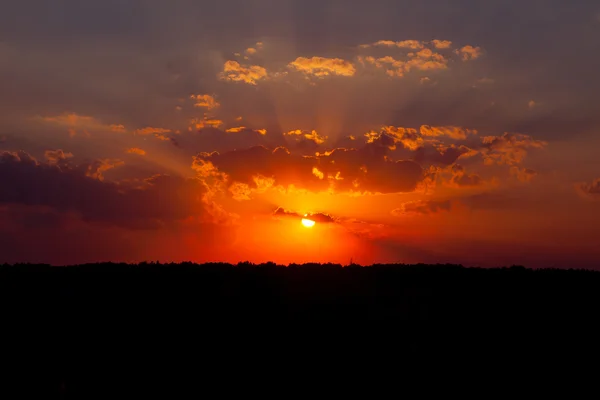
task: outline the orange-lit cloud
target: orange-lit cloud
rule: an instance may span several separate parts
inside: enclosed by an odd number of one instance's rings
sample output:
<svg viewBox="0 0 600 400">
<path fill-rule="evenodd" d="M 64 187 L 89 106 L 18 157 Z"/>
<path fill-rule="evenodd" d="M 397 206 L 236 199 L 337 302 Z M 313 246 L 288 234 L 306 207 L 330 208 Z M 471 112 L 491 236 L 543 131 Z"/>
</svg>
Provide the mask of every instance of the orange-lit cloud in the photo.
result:
<svg viewBox="0 0 600 400">
<path fill-rule="evenodd" d="M 144 127 L 146 128 L 141 128 L 134 131 L 135 136 L 136 135 L 153 135 L 170 133 L 171 131 L 170 129 L 151 127 Z"/>
<path fill-rule="evenodd" d="M 124 133 L 126 132 L 126 128 L 122 125 L 118 124 L 111 124 L 109 127 L 111 131 L 115 132 Z"/>
<path fill-rule="evenodd" d="M 142 150 L 144 149 L 137 148 L 133 147 L 135 148 L 130 148 L 126 150 L 126 153 L 130 154 L 134 154 L 143 156 L 146 155 L 146 151 Z"/>
<path fill-rule="evenodd" d="M 248 128 L 244 126 L 239 126 L 241 127 L 234 127 L 226 129 L 227 134 L 228 133 L 238 133 L 246 131 L 250 131 L 258 133 L 263 136 L 267 134 L 267 130 L 265 129 L 256 129 L 256 130 Z"/>
<path fill-rule="evenodd" d="M 67 152 L 67 153 L 60 149 L 56 150 L 49 150 L 45 151 L 45 157 L 49 165 L 58 165 L 63 163 L 67 160 L 71 158 L 73 158 L 73 154 Z"/>
<path fill-rule="evenodd" d="M 323 144 L 328 139 L 326 138 L 328 137 L 319 135 L 317 131 L 314 130 L 310 131 L 297 130 L 294 130 L 284 133 L 284 136 L 293 136 L 300 137 L 313 142 L 316 144 Z"/>
<path fill-rule="evenodd" d="M 468 135 L 476 135 L 477 131 L 454 126 L 448 126 L 434 127 L 427 125 L 423 125 L 420 129 L 421 135 L 431 137 L 447 136 L 447 137 L 458 140 L 465 140 Z"/>
<path fill-rule="evenodd" d="M 370 56 L 359 56 L 358 61 L 364 65 L 371 65 L 380 69 L 384 69 L 387 75 L 391 77 L 402 77 L 412 70 L 426 71 L 435 70 L 443 70 L 447 68 L 448 60 L 444 56 L 429 49 L 425 48 L 415 53 L 413 52 L 407 54 L 403 60 L 388 56 L 377 58 Z"/>
<path fill-rule="evenodd" d="M 251 188 L 256 186 L 255 177 L 259 175 L 273 179 L 273 185 L 286 189 L 291 185 L 297 188 L 317 192 L 346 193 L 386 193 L 413 192 L 426 175 L 420 165 L 412 161 L 392 161 L 385 156 L 385 151 L 373 151 L 381 146 L 377 144 L 368 144 L 364 148 L 356 150 L 336 149 L 327 155 L 313 156 L 304 156 L 292 154 L 284 147 L 273 150 L 260 146 L 244 150 L 222 153 L 202 153 L 195 157 L 193 167 L 200 177 L 219 177 L 230 186 L 235 182 L 246 184 Z"/>
<path fill-rule="evenodd" d="M 416 40 L 393 41 L 389 40 L 382 40 L 369 44 L 365 44 L 358 46 L 362 48 L 377 47 L 394 47 L 411 49 L 415 50 L 424 48 L 423 42 Z"/>
<path fill-rule="evenodd" d="M 241 82 L 252 85 L 256 85 L 258 81 L 265 79 L 268 77 L 267 70 L 263 67 L 255 65 L 249 66 L 242 66 L 239 62 L 230 60 L 225 62 L 223 72 L 219 74 L 219 78 L 223 80 L 235 82 Z"/>
<path fill-rule="evenodd" d="M 223 125 L 224 123 L 222 120 L 210 118 L 199 119 L 197 118 L 193 118 L 190 122 L 191 126 L 190 125 L 190 130 L 192 127 L 199 130 L 208 127 L 217 128 Z"/>
<path fill-rule="evenodd" d="M 502 164 L 511 165 L 520 164 L 526 156 L 528 149 L 540 149 L 547 146 L 547 142 L 534 139 L 527 135 L 515 133 L 506 133 L 501 136 L 490 136 L 484 137 L 481 152 L 487 165 L 496 164 Z"/>
<path fill-rule="evenodd" d="M 325 174 L 316 167 L 313 167 L 312 174 L 313 172 L 313 175 L 322 180 L 324 179 L 325 175 Z"/>
<path fill-rule="evenodd" d="M 191 99 L 195 101 L 194 105 L 195 107 L 204 108 L 211 110 L 220 106 L 220 103 L 216 100 L 214 96 L 206 94 L 198 94 L 196 95 L 190 95 Z"/>
<path fill-rule="evenodd" d="M 248 47 L 243 53 L 247 56 L 244 58 L 248 59 L 251 56 L 256 55 L 259 51 L 263 49 L 264 45 L 263 42 L 258 42 L 252 47 Z M 236 54 L 237 56 L 241 56 L 241 54 L 237 53 Z"/>
<path fill-rule="evenodd" d="M 456 54 L 461 56 L 462 60 L 465 61 L 474 60 L 478 58 L 483 54 L 481 49 L 480 47 L 476 47 L 469 45 L 468 45 L 456 50 L 455 51 Z"/>
<path fill-rule="evenodd" d="M 163 141 L 170 141 L 174 145 L 178 147 L 179 145 L 178 141 L 173 135 L 172 130 L 163 128 L 151 127 L 144 127 L 146 128 L 141 128 L 133 131 L 134 135 L 138 135 L 142 136 L 153 135 L 157 139 Z"/>
<path fill-rule="evenodd" d="M 80 115 L 75 113 L 66 113 L 61 115 L 48 117 L 37 117 L 37 119 L 46 122 L 64 126 L 68 128 L 69 135 L 73 137 L 79 134 L 89 137 L 90 135 L 90 131 L 109 131 L 122 133 L 127 131 L 122 124 L 105 124 L 93 117 Z"/>
<path fill-rule="evenodd" d="M 238 133 L 244 130 L 249 129 L 241 125 L 241 127 L 235 127 L 227 129 L 226 132 L 231 133 Z"/>
<path fill-rule="evenodd" d="M 357 72 L 354 66 L 351 62 L 338 58 L 312 57 L 313 58 L 298 57 L 297 59 L 289 64 L 289 67 L 304 73 L 304 74 L 319 77 L 324 77 L 332 75 L 345 76 L 352 76 Z"/>
<path fill-rule="evenodd" d="M 99 159 L 87 164 L 84 168 L 85 176 L 102 181 L 104 178 L 103 173 L 114 168 L 121 166 L 125 164 L 123 161 L 116 159 Z"/>
<path fill-rule="evenodd" d="M 425 143 L 422 137 L 421 138 L 416 129 L 390 126 L 383 126 L 380 132 L 371 131 L 365 134 L 368 143 L 379 143 L 387 147 L 391 150 L 395 149 L 397 143 L 401 143 L 403 147 L 411 150 L 415 150 L 422 146 Z"/>
<path fill-rule="evenodd" d="M 452 46 L 452 42 L 447 40 L 439 40 L 435 39 L 437 40 L 432 40 L 432 42 L 435 48 L 440 49 L 447 49 L 451 47 Z"/>
</svg>

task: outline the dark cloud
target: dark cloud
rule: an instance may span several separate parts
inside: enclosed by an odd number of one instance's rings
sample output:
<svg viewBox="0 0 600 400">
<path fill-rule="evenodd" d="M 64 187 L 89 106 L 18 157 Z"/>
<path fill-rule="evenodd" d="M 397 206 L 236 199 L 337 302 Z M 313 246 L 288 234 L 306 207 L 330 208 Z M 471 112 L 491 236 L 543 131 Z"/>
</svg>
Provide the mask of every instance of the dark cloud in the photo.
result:
<svg viewBox="0 0 600 400">
<path fill-rule="evenodd" d="M 64 167 L 67 163 L 67 160 L 73 157 L 72 153 L 65 152 L 61 149 L 56 150 L 47 150 L 45 153 L 45 157 L 49 164 L 58 165 L 62 164 Z"/>
<path fill-rule="evenodd" d="M 288 218 L 286 217 L 293 218 L 299 218 L 300 216 L 301 215 L 296 212 L 287 210 L 285 208 L 279 207 L 273 212 L 273 216 L 277 217 L 281 217 Z"/>
<path fill-rule="evenodd" d="M 407 214 L 433 214 L 444 211 L 450 211 L 451 205 L 451 200 L 436 201 L 438 200 L 419 200 L 421 201 L 416 201 L 404 203 L 401 207 L 392 211 L 392 215 L 397 216 L 401 216 Z"/>
<path fill-rule="evenodd" d="M 590 199 L 600 200 L 600 178 L 594 180 L 590 183 L 580 183 L 576 185 L 577 192 Z"/>
<path fill-rule="evenodd" d="M 281 134 L 278 135 L 269 133 L 263 134 L 257 130 L 242 127 L 242 129 L 234 128 L 230 128 L 228 133 L 226 130 L 208 127 L 181 134 L 177 139 L 181 148 L 187 150 L 196 152 L 213 152 L 211 151 L 224 152 L 231 151 L 237 149 L 243 149 L 255 146 L 276 146 L 285 143 Z"/>
<path fill-rule="evenodd" d="M 301 214 L 294 211 L 287 210 L 281 207 L 279 207 L 273 212 L 273 216 L 279 218 L 286 218 L 299 219 L 305 218 L 309 219 L 318 223 L 334 223 L 338 220 L 332 216 L 328 214 L 322 213 L 315 213 Z"/>
<path fill-rule="evenodd" d="M 448 182 L 451 186 L 462 187 L 468 187 L 479 186 L 483 184 L 484 182 L 480 175 L 468 173 L 463 166 L 456 164 L 451 167 L 452 176 Z"/>
<path fill-rule="evenodd" d="M 24 152 L 1 152 L 0 157 L 0 204 L 10 204 L 47 207 L 62 212 L 72 211 L 78 213 L 85 220 L 135 228 L 153 228 L 192 216 L 200 216 L 205 215 L 203 196 L 205 189 L 199 180 L 159 175 L 142 181 L 140 187 L 130 187 L 102 181 L 100 173 L 109 165 L 104 161 L 95 161 L 88 164 L 72 165 L 61 160 L 61 164 L 51 163 L 40 163 Z M 50 154 L 55 158 L 61 152 L 56 151 Z"/>
<path fill-rule="evenodd" d="M 439 165 L 446 166 L 454 164 L 460 157 L 478 153 L 474 150 L 464 145 L 456 146 L 457 145 L 448 146 L 440 146 L 436 147 L 431 145 L 427 146 L 419 147 L 415 152 L 413 157 L 415 161 L 421 164 Z"/>
</svg>

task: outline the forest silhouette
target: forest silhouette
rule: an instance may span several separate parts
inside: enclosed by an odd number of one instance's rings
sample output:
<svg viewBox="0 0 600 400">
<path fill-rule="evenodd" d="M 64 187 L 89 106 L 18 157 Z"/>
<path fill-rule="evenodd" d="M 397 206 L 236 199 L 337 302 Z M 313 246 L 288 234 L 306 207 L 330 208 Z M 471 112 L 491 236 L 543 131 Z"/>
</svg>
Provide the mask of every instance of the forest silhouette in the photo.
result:
<svg viewBox="0 0 600 400">
<path fill-rule="evenodd" d="M 103 263 L 62 267 L 27 264 L 0 266 L 0 298 L 7 353 L 15 350 L 15 361 L 26 365 L 28 373 L 4 381 L 2 388 L 12 393 L 15 389 L 26 398 L 104 398 L 115 395 L 165 392 L 169 398 L 178 398 L 175 389 L 187 394 L 191 387 L 180 384 L 183 375 L 176 373 L 178 383 L 166 385 L 168 373 L 150 375 L 143 365 L 158 365 L 168 370 L 176 365 L 186 371 L 200 366 L 204 372 L 190 381 L 216 386 L 226 376 L 246 388 L 242 382 L 258 384 L 268 377 L 286 383 L 296 370 L 332 375 L 344 365 L 382 365 L 379 359 L 426 360 L 428 354 L 451 351 L 461 355 L 483 353 L 489 358 L 517 348 L 546 352 L 543 335 L 558 329 L 581 327 L 592 320 L 600 304 L 600 272 L 587 270 L 529 269 L 520 266 L 492 269 L 466 268 L 459 265 L 360 265 L 313 264 L 282 266 L 272 264 L 163 264 L 157 263 L 125 264 Z M 531 342 L 522 333 L 531 328 L 543 333 Z M 492 335 L 504 337 L 482 345 Z M 552 343 L 553 356 L 558 351 L 556 342 Z"/>
</svg>

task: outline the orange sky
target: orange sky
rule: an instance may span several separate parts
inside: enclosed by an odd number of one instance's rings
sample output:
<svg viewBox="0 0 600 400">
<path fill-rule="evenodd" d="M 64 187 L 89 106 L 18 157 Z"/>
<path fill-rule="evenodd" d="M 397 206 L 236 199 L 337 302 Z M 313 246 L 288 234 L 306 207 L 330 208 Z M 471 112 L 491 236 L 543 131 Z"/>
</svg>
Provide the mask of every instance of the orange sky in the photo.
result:
<svg viewBox="0 0 600 400">
<path fill-rule="evenodd" d="M 291 0 L 273 6 L 259 0 L 252 9 L 236 0 L 204 10 L 186 1 L 171 7 L 153 1 L 145 3 L 139 19 L 125 25 L 119 16 L 131 12 L 130 5 L 108 4 L 95 14 L 76 7 L 58 15 L 40 2 L 32 14 L 14 4 L 14 15 L 31 15 L 23 27 L 6 20 L 0 48 L 1 119 L 0 126 L 0 262 L 45 262 L 58 264 L 99 261 L 239 261 L 291 263 L 311 262 L 447 262 L 486 266 L 506 265 L 595 267 L 600 251 L 600 159 L 597 155 L 600 122 L 596 98 L 600 82 L 590 65 L 600 61 L 592 45 L 600 45 L 600 11 L 575 4 L 565 13 L 549 2 L 540 10 L 514 4 L 459 2 L 465 12 L 459 16 L 435 0 L 408 9 L 391 2 L 304 2 L 310 13 Z M 512 26 L 515 32 L 501 33 L 495 15 L 506 15 L 502 26 Z M 300 224 L 305 213 L 317 223 L 311 229 Z M 164 21 L 164 35 L 157 35 L 147 27 L 161 25 Z"/>
</svg>

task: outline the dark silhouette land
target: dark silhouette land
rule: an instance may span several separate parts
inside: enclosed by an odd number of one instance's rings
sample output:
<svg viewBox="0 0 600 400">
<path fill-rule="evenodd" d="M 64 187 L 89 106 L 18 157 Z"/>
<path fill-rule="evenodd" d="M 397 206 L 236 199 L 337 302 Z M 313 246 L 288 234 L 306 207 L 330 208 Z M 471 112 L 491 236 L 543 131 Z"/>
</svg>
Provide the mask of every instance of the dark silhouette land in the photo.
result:
<svg viewBox="0 0 600 400">
<path fill-rule="evenodd" d="M 195 383 L 202 381 L 201 389 L 256 391 L 267 379 L 292 385 L 301 372 L 330 377 L 347 368 L 362 368 L 365 375 L 375 367 L 396 368 L 399 364 L 416 366 L 406 360 L 427 361 L 432 354 L 463 358 L 468 356 L 499 357 L 508 354 L 558 354 L 561 348 L 568 353 L 577 351 L 578 341 L 562 347 L 557 341 L 547 345 L 546 337 L 594 324 L 600 302 L 600 272 L 581 270 L 532 270 L 517 266 L 499 269 L 479 269 L 450 265 L 374 265 L 370 267 L 310 264 L 284 267 L 273 264 L 171 264 L 145 263 L 134 265 L 108 263 L 65 267 L 38 265 L 0 266 L 0 285 L 5 355 L 10 353 L 13 378 L 6 378 L 2 389 L 29 398 L 108 398 L 164 393 L 172 399 L 199 387 Z M 174 384 L 168 371 L 178 369 Z M 157 364 L 162 372 L 152 376 Z"/>
</svg>

